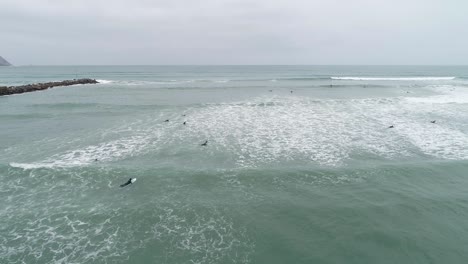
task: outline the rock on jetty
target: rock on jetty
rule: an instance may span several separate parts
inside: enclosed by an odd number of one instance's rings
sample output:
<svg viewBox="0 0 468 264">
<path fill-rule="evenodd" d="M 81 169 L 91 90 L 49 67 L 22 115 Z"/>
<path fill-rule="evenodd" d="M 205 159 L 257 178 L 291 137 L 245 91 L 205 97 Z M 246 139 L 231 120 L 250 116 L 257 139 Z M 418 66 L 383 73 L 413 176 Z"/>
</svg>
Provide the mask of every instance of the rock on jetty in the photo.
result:
<svg viewBox="0 0 468 264">
<path fill-rule="evenodd" d="M 32 84 L 17 86 L 8 86 L 10 87 L 4 86 L 0 86 L 0 96 L 7 95 L 23 93 L 27 92 L 31 92 L 40 90 L 44 90 L 50 88 L 61 86 L 67 86 L 81 84 L 95 84 L 100 83 L 94 79 L 75 79 L 73 80 L 68 80 L 57 82 L 52 82 Z"/>
</svg>

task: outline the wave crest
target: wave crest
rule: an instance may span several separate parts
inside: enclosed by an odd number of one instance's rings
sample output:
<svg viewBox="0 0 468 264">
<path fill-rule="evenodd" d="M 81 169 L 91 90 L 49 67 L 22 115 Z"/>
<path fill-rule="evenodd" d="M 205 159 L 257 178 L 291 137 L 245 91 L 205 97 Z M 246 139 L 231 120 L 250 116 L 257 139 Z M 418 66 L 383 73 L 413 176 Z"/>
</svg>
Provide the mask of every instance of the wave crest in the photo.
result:
<svg viewBox="0 0 468 264">
<path fill-rule="evenodd" d="M 434 77 L 430 76 L 432 77 L 331 77 L 332 80 L 344 80 L 365 81 L 429 81 L 448 80 L 452 80 L 456 78 L 457 77 Z"/>
</svg>

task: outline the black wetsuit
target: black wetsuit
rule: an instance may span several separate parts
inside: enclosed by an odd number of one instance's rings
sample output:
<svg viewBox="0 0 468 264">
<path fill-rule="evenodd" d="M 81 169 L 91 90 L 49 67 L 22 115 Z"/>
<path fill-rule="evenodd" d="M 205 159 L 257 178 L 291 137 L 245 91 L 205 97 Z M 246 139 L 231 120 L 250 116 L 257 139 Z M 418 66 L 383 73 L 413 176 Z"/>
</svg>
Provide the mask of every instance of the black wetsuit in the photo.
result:
<svg viewBox="0 0 468 264">
<path fill-rule="evenodd" d="M 132 184 L 132 178 L 130 178 L 127 182 L 121 185 L 120 186 L 120 187 L 124 187 L 130 184 Z"/>
</svg>

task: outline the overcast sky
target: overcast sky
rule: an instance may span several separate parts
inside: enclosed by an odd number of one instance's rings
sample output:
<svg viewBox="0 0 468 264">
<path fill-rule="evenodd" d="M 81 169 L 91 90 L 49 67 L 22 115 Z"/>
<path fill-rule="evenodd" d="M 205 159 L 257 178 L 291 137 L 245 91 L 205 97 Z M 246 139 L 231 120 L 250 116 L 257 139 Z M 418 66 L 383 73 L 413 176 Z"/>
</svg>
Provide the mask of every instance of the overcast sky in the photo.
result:
<svg viewBox="0 0 468 264">
<path fill-rule="evenodd" d="M 0 55 L 16 65 L 58 65 L 173 64 L 468 64 L 468 0 L 462 0 L 142 0 L 0 0 Z"/>
</svg>

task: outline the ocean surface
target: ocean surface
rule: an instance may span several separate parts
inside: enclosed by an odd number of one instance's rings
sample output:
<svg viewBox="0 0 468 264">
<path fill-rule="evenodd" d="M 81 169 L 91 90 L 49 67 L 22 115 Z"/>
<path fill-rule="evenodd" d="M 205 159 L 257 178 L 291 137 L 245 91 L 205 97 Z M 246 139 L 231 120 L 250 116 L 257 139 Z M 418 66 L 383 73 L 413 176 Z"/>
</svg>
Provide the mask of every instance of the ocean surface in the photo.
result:
<svg viewBox="0 0 468 264">
<path fill-rule="evenodd" d="M 71 86 L 24 94 L 0 97 L 0 263 L 267 263 L 271 264 L 300 263 L 468 263 L 468 67 L 398 66 L 69 66 L 40 67 L 0 67 L 0 86 L 90 77 L 100 80 L 101 84 Z M 134 184 L 120 188 L 129 178 L 138 178 Z"/>
</svg>

